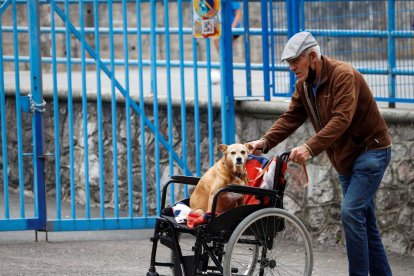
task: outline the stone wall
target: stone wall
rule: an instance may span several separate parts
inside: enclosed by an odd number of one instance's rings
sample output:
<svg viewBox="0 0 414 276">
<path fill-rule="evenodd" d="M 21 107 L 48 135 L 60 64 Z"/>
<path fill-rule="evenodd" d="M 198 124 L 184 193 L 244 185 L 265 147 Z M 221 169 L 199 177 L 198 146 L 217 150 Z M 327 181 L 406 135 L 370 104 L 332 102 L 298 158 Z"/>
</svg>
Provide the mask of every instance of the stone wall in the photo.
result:
<svg viewBox="0 0 414 276">
<path fill-rule="evenodd" d="M 45 113 L 43 114 L 44 132 L 45 173 L 46 195 L 51 198 L 56 197 L 56 185 L 55 128 L 59 134 L 59 172 L 61 183 L 61 196 L 63 202 L 69 202 L 72 196 L 70 191 L 71 175 L 73 169 L 73 183 L 76 193 L 75 198 L 78 205 L 83 206 L 86 201 L 85 183 L 86 179 L 84 158 L 87 149 L 89 162 L 88 169 L 91 207 L 100 207 L 100 181 L 101 177 L 99 163 L 99 131 L 97 105 L 95 101 L 89 100 L 87 110 L 87 137 L 86 142 L 84 136 L 83 113 L 81 98 L 74 99 L 72 112 L 70 113 L 67 100 L 62 99 L 58 101 L 58 127 L 54 120 L 54 109 L 53 100 L 50 96 L 50 91 L 46 91 L 44 97 L 47 103 Z M 116 118 L 112 119 L 111 112 L 112 106 L 108 99 L 102 102 L 102 136 L 104 169 L 102 173 L 105 189 L 105 199 L 104 203 L 106 208 L 114 208 L 114 177 L 115 173 L 113 151 L 113 125 L 116 129 L 117 169 L 117 183 L 119 191 L 119 208 L 124 211 L 128 207 L 127 130 L 125 104 L 122 100 L 116 104 Z M 131 165 L 133 184 L 133 207 L 134 215 L 138 216 L 142 215 L 142 175 L 141 156 L 144 155 L 146 164 L 147 208 L 149 215 L 156 215 L 155 195 L 156 177 L 155 152 L 155 137 L 145 125 L 145 153 L 141 152 L 141 131 L 140 116 L 132 110 L 131 114 L 130 133 L 132 158 Z M 9 188 L 11 192 L 17 193 L 19 189 L 18 152 L 16 113 L 16 100 L 10 95 L 6 100 L 8 174 Z M 196 162 L 193 105 L 188 100 L 186 126 L 186 145 L 188 169 L 192 172 L 196 170 L 195 166 Z M 206 171 L 209 165 L 208 146 L 209 145 L 206 106 L 201 103 L 200 122 L 200 140 L 202 170 Z M 180 99 L 175 99 L 173 105 L 173 144 L 174 150 L 178 156 L 182 156 L 183 144 L 181 127 L 182 123 L 180 112 Z M 32 142 L 32 117 L 30 113 L 22 113 L 22 129 L 23 153 L 33 153 Z M 23 158 L 23 181 L 26 195 L 33 198 L 33 168 L 31 154 Z M 165 107 L 165 99 L 159 99 L 161 104 L 158 114 L 159 129 L 161 136 L 168 140 L 168 128 L 167 111 Z M 166 149 L 160 144 L 160 158 L 161 186 L 169 179 L 169 155 Z M 216 103 L 213 115 L 214 125 L 214 144 L 218 145 L 221 137 L 220 120 L 220 113 Z M 145 113 L 150 122 L 154 122 L 152 97 L 146 98 Z M 2 151 L 0 147 L 0 187 L 2 186 L 4 165 Z M 173 168 L 174 174 L 184 174 L 182 169 L 175 163 Z M 73 128 L 73 145 L 69 144 L 70 122 Z M 70 158 L 70 150 L 73 146 L 73 166 Z M 176 194 L 182 194 L 181 190 Z"/>
<path fill-rule="evenodd" d="M 379 225 L 385 245 L 392 252 L 414 255 L 414 192 L 414 117 L 411 111 L 383 109 L 382 112 L 388 123 L 393 140 L 392 159 L 376 198 Z M 328 245 L 345 243 L 340 222 L 341 189 L 336 174 L 324 153 L 308 163 L 309 183 L 307 187 L 303 187 L 305 180 L 300 168 L 293 164 L 288 166 L 288 185 L 285 198 L 285 208 L 301 218 L 310 231 L 314 242 Z M 275 102 L 238 102 L 236 120 L 236 141 L 244 142 L 256 139 L 269 128 L 276 118 L 287 108 L 287 104 Z M 96 102 L 91 100 L 88 104 L 88 138 L 90 165 L 89 170 L 92 206 L 99 206 L 99 180 Z M 74 117 L 76 202 L 80 205 L 85 204 L 84 175 L 83 162 L 85 147 L 83 139 L 81 102 L 74 101 Z M 103 103 L 103 142 L 105 146 L 105 206 L 113 209 L 112 121 L 109 103 Z M 120 204 L 121 210 L 127 207 L 126 138 L 124 103 L 118 103 L 117 108 L 118 155 Z M 59 115 L 61 151 L 61 168 L 63 200 L 67 202 L 70 198 L 69 179 L 68 114 L 67 103 L 60 100 Z M 15 101 L 9 96 L 6 101 L 7 112 L 9 163 L 9 184 L 11 189 L 18 190 L 17 145 L 15 124 Z M 139 117 L 133 113 L 131 129 L 133 159 L 134 199 L 134 211 L 137 216 L 141 213 L 141 193 L 140 138 Z M 146 155 L 147 168 L 148 206 L 149 214 L 155 214 L 155 196 L 154 136 L 146 130 Z M 305 138 L 314 134 L 310 124 L 306 123 L 284 142 L 271 151 L 270 155 L 280 153 L 304 142 Z M 194 122 L 193 106 L 188 100 L 187 113 L 187 141 L 188 163 L 191 170 L 195 171 Z M 205 104 L 201 104 L 200 118 L 202 171 L 207 171 L 209 164 L 208 150 L 207 115 Z M 44 118 L 45 132 L 45 152 L 54 153 L 54 130 L 52 101 L 45 96 L 48 102 Z M 174 150 L 180 155 L 182 151 L 181 121 L 178 98 L 174 103 L 173 137 Z M 55 182 L 55 164 L 53 156 L 45 161 L 47 196 L 54 197 L 56 193 Z M 23 114 L 23 128 L 24 152 L 30 152 L 31 131 L 30 114 Z M 161 147 L 161 182 L 164 183 L 169 176 L 168 152 Z M 214 145 L 220 143 L 221 131 L 220 112 L 216 103 L 214 115 Z M 25 159 L 25 187 L 27 196 L 32 194 L 32 179 L 30 159 Z M 161 100 L 159 114 L 160 131 L 165 138 L 168 127 L 166 118 L 165 101 Z M 152 98 L 146 98 L 146 114 L 152 121 Z M 181 171 L 176 165 L 173 172 L 180 175 Z M 0 154 L 0 170 L 4 166 Z M 0 172 L 0 184 L 4 181 Z M 216 160 L 221 156 L 216 154 Z"/>
</svg>

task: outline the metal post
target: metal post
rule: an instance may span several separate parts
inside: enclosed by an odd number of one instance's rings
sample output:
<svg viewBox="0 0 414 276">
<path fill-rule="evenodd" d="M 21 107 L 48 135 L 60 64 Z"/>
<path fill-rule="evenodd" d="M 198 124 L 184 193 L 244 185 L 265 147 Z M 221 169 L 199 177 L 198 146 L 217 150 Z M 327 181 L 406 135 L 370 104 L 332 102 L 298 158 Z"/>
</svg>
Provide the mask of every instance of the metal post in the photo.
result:
<svg viewBox="0 0 414 276">
<path fill-rule="evenodd" d="M 300 9 L 300 0 L 295 0 L 291 1 L 286 1 L 287 12 L 288 16 L 288 38 L 292 37 L 295 34 L 300 31 L 301 26 L 300 21 L 300 14 L 301 16 Z M 291 95 L 294 92 L 296 79 L 294 74 L 290 71 L 290 91 Z M 303 22 L 302 23 L 303 28 L 305 28 L 305 20 L 306 19 L 302 18 Z M 303 5 L 301 9 L 304 9 Z"/>
<path fill-rule="evenodd" d="M 305 1 L 303 0 L 299 0 L 299 14 L 298 19 L 299 21 L 300 31 L 305 31 Z"/>
<path fill-rule="evenodd" d="M 388 62 L 389 66 L 388 70 L 389 88 L 389 99 L 395 99 L 396 89 L 396 77 L 393 71 L 396 67 L 395 41 L 395 37 L 392 35 L 395 30 L 395 0 L 389 0 L 388 3 Z M 389 108 L 395 108 L 395 102 L 389 102 Z"/>
<path fill-rule="evenodd" d="M 35 204 L 35 214 L 37 214 L 38 220 L 29 221 L 34 225 L 29 225 L 28 229 L 46 230 L 46 201 L 45 192 L 43 146 L 43 120 L 42 111 L 35 109 L 32 120 L 33 130 L 33 148 L 34 152 L 33 156 L 34 174 Z M 31 92 L 34 103 L 39 105 L 43 103 L 42 76 L 42 70 L 41 61 L 39 11 L 39 0 L 28 0 L 27 4 L 28 14 L 29 43 L 30 51 L 30 65 L 31 87 Z"/>
<path fill-rule="evenodd" d="M 221 80 L 222 96 L 221 100 L 222 132 L 222 139 L 224 144 L 232 144 L 235 140 L 235 118 L 234 99 L 233 76 L 233 55 L 232 44 L 231 15 L 232 11 L 231 0 L 222 0 L 222 36 L 220 40 L 220 44 L 221 72 Z"/>
<path fill-rule="evenodd" d="M 262 44 L 263 66 L 263 70 L 264 92 L 264 100 L 266 101 L 270 101 L 270 92 L 269 61 L 269 41 L 268 18 L 268 4 L 267 6 L 268 1 L 266 0 L 261 0 L 261 6 L 262 28 Z"/>
<path fill-rule="evenodd" d="M 251 70 L 251 63 L 250 42 L 250 33 L 249 12 L 249 2 L 248 0 L 244 0 L 243 3 L 243 18 L 244 32 L 243 36 L 244 40 L 245 56 L 245 61 L 246 67 L 245 71 L 246 77 L 246 95 L 250 97 L 251 95 L 252 97 Z"/>
</svg>

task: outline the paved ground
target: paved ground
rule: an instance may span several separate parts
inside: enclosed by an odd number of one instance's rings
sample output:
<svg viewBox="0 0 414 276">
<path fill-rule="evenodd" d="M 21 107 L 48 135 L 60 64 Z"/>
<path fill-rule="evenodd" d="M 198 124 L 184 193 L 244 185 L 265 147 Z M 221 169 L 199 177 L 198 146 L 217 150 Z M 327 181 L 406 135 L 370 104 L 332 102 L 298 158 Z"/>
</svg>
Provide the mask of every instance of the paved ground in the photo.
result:
<svg viewBox="0 0 414 276">
<path fill-rule="evenodd" d="M 0 232 L 0 275 L 132 275 L 145 276 L 148 268 L 151 248 L 149 238 L 152 234 L 152 230 L 129 230 L 124 231 L 64 232 L 53 232 L 48 234 L 49 242 L 45 242 L 45 233 L 38 233 L 39 241 L 35 243 L 35 235 L 33 231 L 15 232 Z M 324 276 L 333 275 L 338 276 L 347 275 L 347 265 L 346 256 L 343 248 L 322 247 L 315 247 L 314 252 L 315 261 L 314 268 L 314 275 Z M 406 276 L 413 275 L 414 267 L 414 257 L 404 257 L 391 254 L 389 258 L 395 276 Z M 170 275 L 164 269 L 163 275 Z"/>
</svg>

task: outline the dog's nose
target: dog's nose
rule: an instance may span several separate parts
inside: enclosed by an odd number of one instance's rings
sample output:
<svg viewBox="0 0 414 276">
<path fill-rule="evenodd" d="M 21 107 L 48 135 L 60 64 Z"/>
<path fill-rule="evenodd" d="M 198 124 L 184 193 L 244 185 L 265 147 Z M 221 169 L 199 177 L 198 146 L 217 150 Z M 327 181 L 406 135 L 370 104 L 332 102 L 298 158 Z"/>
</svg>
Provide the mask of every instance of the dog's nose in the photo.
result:
<svg viewBox="0 0 414 276">
<path fill-rule="evenodd" d="M 242 164 L 243 162 L 242 163 L 243 159 L 241 157 L 237 157 L 236 160 L 237 164 Z"/>
</svg>

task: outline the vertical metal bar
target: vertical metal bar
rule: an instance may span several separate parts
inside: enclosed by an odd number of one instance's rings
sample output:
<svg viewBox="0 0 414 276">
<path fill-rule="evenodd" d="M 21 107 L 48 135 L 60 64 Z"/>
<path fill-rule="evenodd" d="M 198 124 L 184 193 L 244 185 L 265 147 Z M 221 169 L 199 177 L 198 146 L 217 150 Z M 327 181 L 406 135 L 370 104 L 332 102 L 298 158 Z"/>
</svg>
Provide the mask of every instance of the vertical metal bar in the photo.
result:
<svg viewBox="0 0 414 276">
<path fill-rule="evenodd" d="M 99 19 L 99 5 L 98 0 L 94 0 L 94 26 L 95 42 L 96 64 L 96 75 L 97 83 L 96 81 L 97 89 L 97 103 L 98 137 L 99 163 L 99 170 L 100 178 L 99 176 L 100 206 L 100 217 L 103 218 L 105 217 L 105 189 L 104 160 L 103 137 L 102 116 L 103 112 L 102 107 L 101 77 L 101 71 L 99 62 L 100 56 L 100 42 Z"/>
<path fill-rule="evenodd" d="M 40 156 L 43 156 L 43 120 L 41 112 L 34 112 L 32 119 L 33 131 L 34 133 L 33 138 L 34 156 L 33 154 L 34 172 L 35 207 L 35 212 L 38 218 L 38 224 L 34 227 L 38 230 L 42 230 L 45 229 L 47 216 L 44 174 L 44 159 Z M 40 45 L 40 35 L 39 12 L 39 2 L 35 0 L 28 0 L 28 12 L 30 56 L 30 64 L 31 86 L 32 95 L 34 103 L 43 103 L 42 86 L 42 73 Z"/>
<path fill-rule="evenodd" d="M 84 0 L 80 0 L 79 5 L 80 22 L 81 36 L 81 64 L 82 86 L 82 106 L 83 126 L 83 130 L 84 152 L 83 150 L 84 158 L 84 163 L 85 185 L 85 216 L 88 220 L 90 217 L 90 193 L 89 170 L 89 157 L 88 134 L 88 101 L 87 97 L 86 76 L 86 67 L 85 44 L 85 39 L 84 12 Z"/>
<path fill-rule="evenodd" d="M 156 43 L 156 0 L 150 0 L 151 8 L 151 29 L 150 34 L 151 56 L 151 90 L 153 94 L 153 111 L 155 131 L 154 132 L 155 140 L 154 144 L 155 158 L 155 195 L 156 201 L 157 213 L 160 213 L 160 200 L 161 196 L 160 181 L 160 150 L 159 137 L 158 106 L 158 100 L 157 77 L 157 71 L 156 64 L 157 60 L 156 51 L 157 46 Z"/>
<path fill-rule="evenodd" d="M 287 15 L 288 27 L 287 34 L 288 32 L 288 38 L 292 37 L 295 33 L 293 25 L 294 15 L 295 17 L 293 10 L 292 6 L 293 6 L 292 1 L 288 0 L 286 0 L 286 11 Z M 295 82 L 296 81 L 295 76 L 292 71 L 289 70 L 290 81 L 289 90 L 290 94 L 293 94 Z"/>
<path fill-rule="evenodd" d="M 266 101 L 270 101 L 269 76 L 269 53 L 268 49 L 269 41 L 268 18 L 268 13 L 267 0 L 261 0 L 261 7 L 262 29 L 262 48 L 263 62 L 263 66 L 264 96 L 264 100 Z"/>
<path fill-rule="evenodd" d="M 302 0 L 294 0 L 292 1 L 291 10 L 292 14 L 291 18 L 292 22 L 292 36 L 298 32 L 300 31 L 300 14 L 301 16 L 300 7 L 300 1 Z M 294 90 L 296 79 L 296 78 L 291 70 L 290 72 L 291 78 L 291 88 L 292 94 Z M 304 21 L 304 17 L 302 18 Z M 304 12 L 303 15 L 304 16 Z"/>
<path fill-rule="evenodd" d="M 299 9 L 299 11 L 300 17 L 297 19 L 301 22 L 299 22 L 300 27 L 300 31 L 305 31 L 306 26 L 305 25 L 305 2 L 304 0 L 300 0 Z"/>
<path fill-rule="evenodd" d="M 141 0 L 136 0 L 137 31 L 137 49 L 138 53 L 139 79 L 139 107 L 141 112 L 140 121 L 140 126 L 141 162 L 141 183 L 142 187 L 141 191 L 142 195 L 142 207 L 143 217 L 147 217 L 147 192 L 146 159 L 145 130 L 145 120 L 144 116 L 145 112 L 144 93 L 143 78 L 143 65 L 142 42 L 142 35 L 141 4 Z"/>
<path fill-rule="evenodd" d="M 215 163 L 214 152 L 214 131 L 213 127 L 214 123 L 214 117 L 212 99 L 212 95 L 211 74 L 211 44 L 209 39 L 207 39 L 206 42 L 206 50 L 207 72 L 208 94 L 208 101 L 207 105 L 208 119 L 208 131 L 209 145 L 208 149 L 209 153 L 209 162 L 210 168 Z"/>
<path fill-rule="evenodd" d="M 126 98 L 125 102 L 126 122 L 127 158 L 127 167 L 128 199 L 128 213 L 131 218 L 133 215 L 133 191 L 132 168 L 132 153 L 131 130 L 131 121 L 130 98 L 130 94 L 129 71 L 129 67 L 128 60 L 129 62 L 128 44 L 128 27 L 127 8 L 127 4 L 126 0 L 122 0 L 122 6 L 123 28 L 124 60 L 125 84 Z"/>
<path fill-rule="evenodd" d="M 393 71 L 396 67 L 395 38 L 392 33 L 395 31 L 395 0 L 388 0 L 388 60 L 389 66 L 388 75 L 389 89 L 389 93 L 388 97 L 394 100 L 396 93 L 396 77 Z M 395 108 L 395 102 L 389 102 L 388 106 L 391 108 Z"/>
<path fill-rule="evenodd" d="M 70 24 L 71 26 L 70 17 L 70 7 L 69 0 L 65 0 L 65 9 L 66 13 L 65 22 L 65 29 L 66 51 L 67 80 L 67 86 L 68 94 L 67 98 L 68 104 L 68 118 L 69 136 L 68 140 L 69 144 L 69 170 L 70 174 L 69 179 L 70 179 L 71 209 L 71 218 L 76 218 L 76 204 L 75 173 L 74 150 L 74 132 L 73 125 L 74 127 L 73 116 L 73 106 L 72 83 L 72 75 L 71 52 L 71 35 Z"/>
<path fill-rule="evenodd" d="M 17 145 L 18 149 L 17 153 L 18 157 L 18 163 L 19 185 L 19 189 L 20 215 L 23 219 L 25 216 L 25 210 L 24 187 L 24 173 L 23 152 L 22 129 L 21 109 L 20 94 L 21 93 L 20 86 L 20 79 L 19 56 L 18 44 L 17 21 L 16 0 L 13 0 L 12 5 L 13 36 L 14 68 L 15 66 L 15 82 L 16 112 L 16 117 L 17 125 L 16 123 L 17 133 Z"/>
<path fill-rule="evenodd" d="M 2 18 L 2 14 L 0 14 L 0 75 L 0 98 L 1 124 L 2 146 L 3 173 L 3 186 L 4 208 L 4 217 L 8 220 L 10 216 L 9 211 L 9 194 L 8 165 L 7 132 L 6 112 L 5 99 L 5 95 L 4 72 L 4 64 L 3 53 Z"/>
<path fill-rule="evenodd" d="M 275 48 L 274 29 L 274 20 L 273 22 L 274 15 L 273 4 L 273 0 L 269 0 L 270 24 L 270 44 L 271 58 L 271 62 L 272 66 L 271 73 L 272 78 L 271 81 L 271 85 L 272 95 L 275 95 L 276 91 L 276 87 L 275 66 L 275 58 L 276 60 L 275 52 Z"/>
<path fill-rule="evenodd" d="M 249 7 L 249 1 L 247 0 L 243 0 L 243 15 L 244 35 L 244 39 L 245 57 L 245 61 L 246 89 L 246 95 L 250 97 L 251 95 L 252 97 L 251 78 L 251 66 L 250 45 L 250 38 Z"/>
<path fill-rule="evenodd" d="M 185 88 L 184 67 L 184 52 L 183 29 L 183 14 L 182 10 L 183 10 L 182 0 L 177 0 L 178 10 L 178 24 L 179 46 L 179 63 L 180 73 L 181 95 L 181 118 L 182 152 L 182 157 L 183 167 L 187 167 L 187 141 L 186 118 Z M 187 198 L 188 196 L 188 191 L 186 186 L 184 192 L 184 197 Z"/>
<path fill-rule="evenodd" d="M 196 171 L 196 175 L 199 176 L 201 175 L 201 160 L 200 137 L 200 125 L 199 102 L 198 79 L 198 70 L 197 57 L 198 53 L 197 48 L 197 41 L 194 37 L 192 40 L 193 50 L 193 64 L 194 94 L 194 128 L 195 135 L 194 139 L 195 145 L 195 151 Z"/>
<path fill-rule="evenodd" d="M 57 72 L 56 51 L 55 16 L 55 5 L 54 1 L 50 4 L 51 28 L 51 47 L 52 65 L 53 87 L 53 98 L 54 120 L 54 135 L 55 157 L 55 167 L 56 189 L 56 217 L 59 221 L 61 218 L 61 177 L 60 170 L 61 164 L 60 137 L 59 114 L 59 100 L 57 78 Z"/>
<path fill-rule="evenodd" d="M 114 216 L 118 218 L 119 216 L 119 198 L 118 175 L 118 161 L 117 138 L 117 109 L 116 107 L 117 103 L 116 99 L 115 82 L 115 67 L 114 44 L 113 17 L 113 1 L 109 0 L 108 3 L 109 28 L 110 58 L 111 84 L 111 107 L 112 129 L 112 143 L 113 151 L 112 149 L 113 165 L 113 169 L 114 201 Z"/>
<path fill-rule="evenodd" d="M 171 83 L 171 63 L 170 48 L 169 11 L 169 0 L 164 0 L 164 14 L 165 36 L 165 41 L 166 63 L 166 71 L 167 93 L 167 109 L 168 131 L 168 142 L 170 146 L 169 149 L 169 172 L 170 176 L 174 174 L 173 151 L 173 119 L 172 117 L 173 113 L 172 106 Z M 175 186 L 170 184 L 170 203 L 175 202 Z"/>
<path fill-rule="evenodd" d="M 222 65 L 221 70 L 222 80 L 221 84 L 222 88 L 221 110 L 222 120 L 222 135 L 223 143 L 228 144 L 234 143 L 235 137 L 234 95 L 233 72 L 233 61 L 232 38 L 231 19 L 232 7 L 230 1 L 222 2 L 222 7 L 223 33 L 220 42 L 220 56 Z"/>
<path fill-rule="evenodd" d="M 300 28 L 300 17 L 299 19 L 300 11 L 300 0 L 293 0 L 292 3 L 292 13 L 293 11 L 292 21 L 293 25 L 292 26 L 294 33 L 294 34 L 298 32 L 299 32 Z"/>
</svg>

